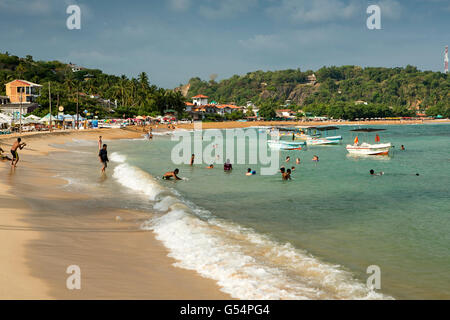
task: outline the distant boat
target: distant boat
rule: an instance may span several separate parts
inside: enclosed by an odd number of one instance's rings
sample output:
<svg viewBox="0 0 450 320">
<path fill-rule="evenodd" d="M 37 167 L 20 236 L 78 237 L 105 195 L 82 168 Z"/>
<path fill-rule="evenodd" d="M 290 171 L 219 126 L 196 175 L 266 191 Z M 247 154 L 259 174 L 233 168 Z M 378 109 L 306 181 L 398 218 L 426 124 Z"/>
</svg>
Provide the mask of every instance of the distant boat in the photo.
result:
<svg viewBox="0 0 450 320">
<path fill-rule="evenodd" d="M 271 149 L 286 150 L 301 150 L 303 146 L 305 146 L 306 142 L 299 142 L 291 141 L 293 142 L 278 140 L 270 140 L 266 142 Z"/>
<path fill-rule="evenodd" d="M 306 134 L 306 139 L 307 145 L 329 145 L 340 144 L 342 140 L 342 136 L 329 136 L 326 134 L 330 131 L 336 131 L 340 128 L 333 126 L 320 126 L 318 127 L 307 127 L 303 128 Z M 322 134 L 325 133 L 325 136 Z"/>
<path fill-rule="evenodd" d="M 391 143 L 379 143 L 380 140 L 378 135 L 376 135 L 375 144 L 370 144 L 366 142 L 359 144 L 359 140 L 357 136 L 355 139 L 355 143 L 352 145 L 347 145 L 346 148 L 349 153 L 355 155 L 388 155 L 392 147 Z M 360 132 L 367 133 L 383 131 L 386 129 L 380 129 L 366 128 L 364 129 L 356 129 L 350 131 L 356 132 Z"/>
</svg>

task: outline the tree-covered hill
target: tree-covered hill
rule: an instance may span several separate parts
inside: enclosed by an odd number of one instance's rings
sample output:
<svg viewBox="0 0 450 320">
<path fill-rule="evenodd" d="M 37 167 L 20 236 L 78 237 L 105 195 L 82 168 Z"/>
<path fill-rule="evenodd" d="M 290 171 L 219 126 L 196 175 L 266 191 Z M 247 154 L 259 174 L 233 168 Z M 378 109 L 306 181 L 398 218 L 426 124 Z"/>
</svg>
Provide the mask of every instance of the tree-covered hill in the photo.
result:
<svg viewBox="0 0 450 320">
<path fill-rule="evenodd" d="M 22 58 L 6 53 L 0 53 L 0 95 L 5 95 L 5 84 L 15 79 L 22 79 L 43 85 L 38 102 L 41 106 L 35 113 L 41 115 L 48 113 L 49 106 L 48 85 L 50 81 L 53 106 L 60 105 L 64 106 L 66 113 L 74 114 L 76 110 L 77 92 L 81 93 L 78 97 L 81 111 L 86 109 L 93 114 L 97 114 L 102 117 L 107 116 L 126 116 L 160 114 L 169 109 L 184 110 L 184 97 L 179 93 L 151 85 L 147 75 L 144 71 L 136 78 L 130 79 L 123 75 L 121 77 L 105 74 L 99 69 L 83 69 L 77 72 L 72 72 L 70 65 L 57 61 L 34 61 L 30 55 Z M 102 99 L 90 98 L 91 95 L 98 96 Z M 113 107 L 117 101 L 118 108 Z M 57 108 L 53 108 L 54 112 L 57 113 Z M 110 99 L 110 103 L 105 102 Z"/>
<path fill-rule="evenodd" d="M 392 110 L 402 110 L 411 113 L 427 111 L 428 114 L 448 113 L 450 104 L 450 80 L 448 75 L 439 72 L 419 71 L 416 67 L 410 66 L 403 68 L 382 68 L 350 66 L 334 67 L 322 67 L 315 72 L 295 70 L 271 71 L 265 72 L 261 71 L 251 72 L 241 76 L 237 75 L 219 82 L 212 81 L 203 81 L 198 78 L 192 78 L 189 82 L 188 98 L 198 94 L 206 94 L 218 102 L 225 103 L 234 102 L 241 105 L 249 101 L 259 104 L 263 104 L 270 100 L 275 107 L 285 104 L 286 100 L 291 100 L 292 107 L 313 110 L 317 110 L 326 106 L 346 106 L 355 105 L 355 101 L 364 101 L 369 105 Z M 317 84 L 307 83 L 307 77 L 314 73 L 317 79 Z"/>
</svg>

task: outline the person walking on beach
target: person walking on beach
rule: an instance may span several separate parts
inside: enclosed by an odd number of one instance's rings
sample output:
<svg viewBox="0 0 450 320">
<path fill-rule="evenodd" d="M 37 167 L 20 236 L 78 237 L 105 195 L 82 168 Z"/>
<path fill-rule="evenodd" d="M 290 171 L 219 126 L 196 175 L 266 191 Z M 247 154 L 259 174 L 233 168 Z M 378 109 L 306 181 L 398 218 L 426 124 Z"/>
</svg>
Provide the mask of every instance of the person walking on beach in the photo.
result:
<svg viewBox="0 0 450 320">
<path fill-rule="evenodd" d="M 102 136 L 99 136 L 98 145 L 99 150 L 101 150 L 103 145 Z"/>
<path fill-rule="evenodd" d="M 11 166 L 15 168 L 16 167 L 19 160 L 19 156 L 17 150 L 18 149 L 22 150 L 26 145 L 26 143 L 21 143 L 21 138 L 19 137 L 13 145 L 11 149 L 11 153 L 13 157 L 11 164 Z"/>
<path fill-rule="evenodd" d="M 99 157 L 100 161 L 103 165 L 101 172 L 104 173 L 107 167 L 107 162 L 109 162 L 108 156 L 107 153 L 107 145 L 105 144 L 103 144 L 103 146 L 101 150 L 99 152 Z"/>
</svg>

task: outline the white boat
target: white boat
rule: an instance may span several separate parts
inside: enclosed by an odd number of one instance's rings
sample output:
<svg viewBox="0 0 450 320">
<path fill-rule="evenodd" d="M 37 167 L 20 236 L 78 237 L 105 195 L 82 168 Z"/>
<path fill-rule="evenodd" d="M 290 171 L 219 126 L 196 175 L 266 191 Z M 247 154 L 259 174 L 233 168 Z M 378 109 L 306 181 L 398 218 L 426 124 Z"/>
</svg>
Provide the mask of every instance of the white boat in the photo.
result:
<svg viewBox="0 0 450 320">
<path fill-rule="evenodd" d="M 361 155 L 388 155 L 390 150 L 392 147 L 391 143 L 375 144 L 361 143 L 363 144 L 357 145 L 347 145 L 346 149 L 350 154 Z"/>
<path fill-rule="evenodd" d="M 301 150 L 302 148 L 305 144 L 305 142 L 293 142 L 277 140 L 270 140 L 266 142 L 271 149 L 286 150 Z"/>
<path fill-rule="evenodd" d="M 342 136 L 338 136 L 334 137 L 316 138 L 308 138 L 306 141 L 307 145 L 325 145 L 336 144 L 340 144 L 342 139 Z"/>
<path fill-rule="evenodd" d="M 376 144 L 370 144 L 366 142 L 359 144 L 359 140 L 357 136 L 355 139 L 355 143 L 352 145 L 347 145 L 346 148 L 349 153 L 355 155 L 388 155 L 392 147 L 392 143 L 379 143 L 381 138 L 377 135 L 375 139 Z M 362 132 L 366 133 L 382 131 L 386 129 L 380 129 L 367 128 L 363 129 L 356 129 L 350 131 L 357 132 Z"/>
</svg>

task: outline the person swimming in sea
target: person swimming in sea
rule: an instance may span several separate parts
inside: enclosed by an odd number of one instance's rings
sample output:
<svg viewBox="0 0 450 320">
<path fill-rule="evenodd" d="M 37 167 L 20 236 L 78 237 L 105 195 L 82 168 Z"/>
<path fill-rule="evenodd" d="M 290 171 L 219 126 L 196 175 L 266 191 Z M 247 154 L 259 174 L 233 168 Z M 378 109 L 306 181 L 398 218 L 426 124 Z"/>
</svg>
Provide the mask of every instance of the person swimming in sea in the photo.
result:
<svg viewBox="0 0 450 320">
<path fill-rule="evenodd" d="M 300 158 L 296 158 L 296 163 L 298 166 L 301 162 Z"/>
<path fill-rule="evenodd" d="M 224 171 L 231 171 L 232 169 L 232 165 L 229 159 L 227 159 L 226 163 L 224 165 Z"/>
<path fill-rule="evenodd" d="M 249 168 L 247 170 L 246 176 L 252 176 L 253 175 L 252 170 L 253 169 Z"/>
<path fill-rule="evenodd" d="M 319 162 L 319 157 L 316 155 L 314 155 L 312 161 L 317 162 Z"/>
<path fill-rule="evenodd" d="M 401 145 L 401 150 L 404 151 L 405 151 L 405 146 L 403 145 Z"/>
<path fill-rule="evenodd" d="M 213 169 L 214 167 L 213 163 L 212 165 L 211 163 L 210 165 L 205 168 L 208 169 Z"/>
<path fill-rule="evenodd" d="M 295 171 L 296 167 L 294 166 L 292 166 L 291 169 L 293 171 Z"/>
<path fill-rule="evenodd" d="M 290 162 L 290 156 L 287 156 L 285 162 L 286 160 L 286 163 Z"/>
<path fill-rule="evenodd" d="M 195 158 L 195 154 L 193 154 L 191 155 L 190 166 L 193 166 Z"/>
<path fill-rule="evenodd" d="M 287 171 L 283 170 L 282 175 L 282 179 L 286 181 L 287 180 L 291 180 L 291 169 L 290 169 L 285 170 Z"/>
<path fill-rule="evenodd" d="M 176 180 L 182 180 L 182 179 L 178 177 L 179 169 L 177 168 L 173 171 L 166 172 L 163 176 L 163 179 L 167 180 L 171 180 L 169 179 L 174 178 Z"/>
<path fill-rule="evenodd" d="M 372 168 L 369 172 L 371 176 L 380 176 L 384 175 L 384 172 L 375 173 L 375 172 Z"/>
</svg>

